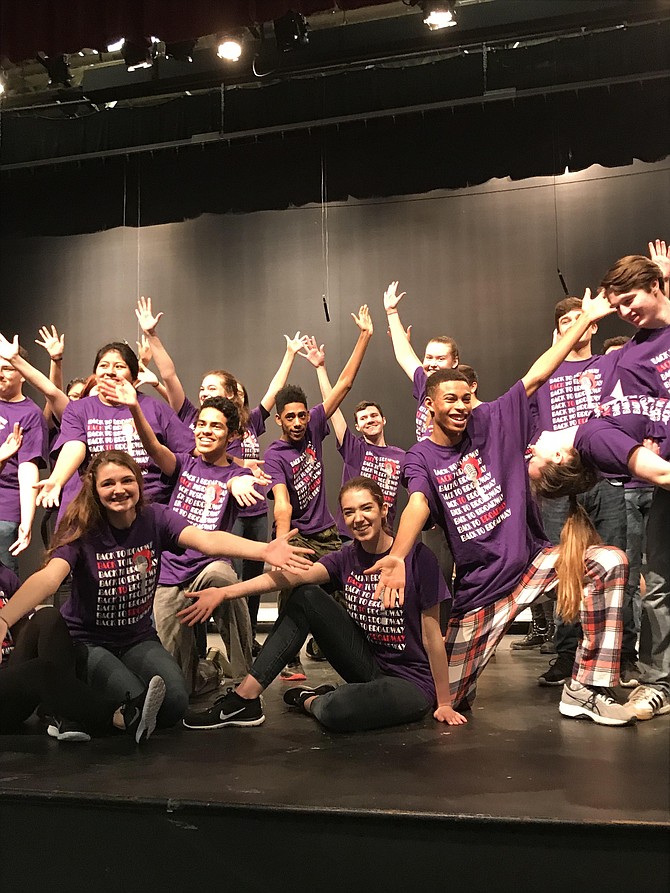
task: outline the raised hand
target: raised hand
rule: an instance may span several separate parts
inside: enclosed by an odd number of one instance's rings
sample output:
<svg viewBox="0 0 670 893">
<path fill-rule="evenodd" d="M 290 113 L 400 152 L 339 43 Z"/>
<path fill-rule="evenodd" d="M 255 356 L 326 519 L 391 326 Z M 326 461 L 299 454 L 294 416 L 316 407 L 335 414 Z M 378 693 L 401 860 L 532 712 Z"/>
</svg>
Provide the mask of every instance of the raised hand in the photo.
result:
<svg viewBox="0 0 670 893">
<path fill-rule="evenodd" d="M 119 379 L 113 382 L 106 379 L 101 379 L 97 384 L 99 394 L 107 400 L 113 405 L 133 406 L 138 402 L 136 389 L 131 383 L 124 379 Z"/>
<path fill-rule="evenodd" d="M 299 533 L 297 529 L 292 530 L 268 543 L 265 552 L 265 561 L 276 569 L 297 573 L 308 570 L 313 564 L 306 556 L 315 553 L 312 549 L 294 546 L 288 541 Z"/>
<path fill-rule="evenodd" d="M 18 335 L 15 335 L 11 342 L 6 339 L 1 333 L 0 335 L 0 358 L 11 363 L 19 354 L 19 348 Z"/>
<path fill-rule="evenodd" d="M 404 593 L 406 578 L 404 560 L 397 556 L 386 555 L 362 573 L 369 575 L 380 572 L 380 578 L 375 591 L 375 597 L 380 600 L 385 608 L 392 608 L 397 605 L 401 606 L 404 602 Z"/>
<path fill-rule="evenodd" d="M 591 290 L 586 287 L 582 302 L 582 311 L 593 323 L 615 312 L 615 308 L 611 306 L 608 300 L 605 296 L 604 289 L 600 289 L 594 297 L 591 296 Z"/>
<path fill-rule="evenodd" d="M 135 312 L 140 327 L 145 335 L 154 335 L 156 326 L 164 314 L 161 312 L 156 315 L 153 314 L 151 298 L 146 298 L 142 295 L 138 300 L 138 305 Z"/>
<path fill-rule="evenodd" d="M 64 341 L 65 337 L 64 333 L 59 336 L 56 327 L 52 324 L 50 332 L 48 326 L 42 326 L 39 330 L 39 335 L 42 340 L 35 339 L 35 343 L 45 349 L 48 353 L 51 359 L 56 362 L 62 360 L 64 352 Z"/>
<path fill-rule="evenodd" d="M 17 453 L 20 448 L 22 441 L 22 429 L 19 423 L 15 423 L 12 430 L 4 441 L 0 446 L 0 464 L 5 462 Z"/>
<path fill-rule="evenodd" d="M 303 350 L 299 352 L 299 355 L 306 358 L 315 368 L 325 365 L 325 344 L 319 346 L 313 336 L 304 336 L 303 341 Z"/>
<path fill-rule="evenodd" d="M 361 331 L 362 332 L 368 332 L 371 336 L 373 332 L 373 324 L 369 312 L 368 304 L 365 304 L 360 307 L 358 315 L 352 313 L 351 315 L 356 324 Z"/>
<path fill-rule="evenodd" d="M 153 371 L 147 368 L 142 360 L 139 360 L 139 364 L 138 375 L 136 383 L 137 388 L 143 385 L 149 385 L 156 387 L 159 383 L 158 378 Z"/>
<path fill-rule="evenodd" d="M 299 330 L 292 339 L 288 335 L 284 335 L 286 342 L 286 349 L 295 355 L 301 351 L 305 347 L 305 343 L 307 339 L 307 336 L 301 336 Z"/>
<path fill-rule="evenodd" d="M 47 479 L 36 483 L 33 488 L 37 490 L 36 505 L 46 508 L 51 508 L 59 506 L 59 501 L 61 490 L 60 484 L 51 481 Z"/>
<path fill-rule="evenodd" d="M 670 242 L 666 247 L 666 242 L 663 240 L 657 240 L 648 242 L 649 254 L 650 258 L 660 269 L 665 279 L 670 275 Z"/>
<path fill-rule="evenodd" d="M 402 298 L 407 293 L 403 292 L 397 295 L 397 291 L 399 283 L 398 281 L 392 281 L 384 293 L 384 308 L 387 313 L 391 311 L 397 311 L 398 304 Z"/>
<path fill-rule="evenodd" d="M 148 365 L 152 358 L 153 354 L 152 348 L 145 334 L 143 334 L 140 341 L 136 342 L 138 358 L 141 364 Z"/>
</svg>

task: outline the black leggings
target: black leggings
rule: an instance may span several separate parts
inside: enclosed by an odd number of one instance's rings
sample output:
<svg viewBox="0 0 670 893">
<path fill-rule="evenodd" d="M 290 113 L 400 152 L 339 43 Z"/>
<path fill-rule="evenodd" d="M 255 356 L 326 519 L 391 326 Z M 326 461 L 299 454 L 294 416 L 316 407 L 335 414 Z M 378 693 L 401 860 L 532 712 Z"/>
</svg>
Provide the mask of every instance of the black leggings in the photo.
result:
<svg viewBox="0 0 670 893">
<path fill-rule="evenodd" d="M 92 734 L 103 734 L 110 730 L 113 713 L 117 706 L 102 697 L 76 678 L 73 642 L 60 612 L 54 608 L 42 608 L 32 618 L 19 621 L 13 628 L 15 647 L 5 667 L 0 667 L 0 733 L 7 734 L 17 731 L 22 723 L 39 707 L 42 713 L 79 722 Z"/>
<path fill-rule="evenodd" d="M 318 586 L 306 585 L 295 589 L 285 605 L 250 672 L 265 689 L 279 673 L 289 658 L 299 650 L 310 632 L 333 667 L 348 684 L 316 698 L 311 705 L 311 712 L 324 726 L 335 731 L 359 731 L 407 723 L 421 719 L 433 706 L 428 697 L 414 684 L 403 678 L 384 674 L 377 663 L 371 646 L 362 630 L 352 619 L 344 608 Z"/>
</svg>

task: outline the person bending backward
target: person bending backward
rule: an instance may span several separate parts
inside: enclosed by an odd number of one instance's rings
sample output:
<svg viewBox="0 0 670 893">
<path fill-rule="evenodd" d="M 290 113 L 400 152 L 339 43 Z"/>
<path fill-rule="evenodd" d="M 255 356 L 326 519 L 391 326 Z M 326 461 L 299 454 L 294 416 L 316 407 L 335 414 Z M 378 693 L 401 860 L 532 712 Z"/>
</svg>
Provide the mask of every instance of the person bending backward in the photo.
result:
<svg viewBox="0 0 670 893">
<path fill-rule="evenodd" d="M 268 447 L 265 454 L 265 470 L 271 479 L 272 495 L 274 499 L 274 520 L 277 537 L 286 533 L 293 524 L 299 531 L 296 542 L 313 550 L 317 557 L 340 548 L 341 544 L 333 518 L 327 506 L 322 460 L 322 444 L 329 431 L 327 421 L 339 407 L 352 386 L 373 332 L 373 328 L 367 305 L 362 305 L 358 315 L 351 314 L 360 332 L 354 349 L 328 397 L 310 411 L 307 407 L 307 399 L 302 388 L 288 385 L 280 390 L 276 399 L 276 421 L 282 432 L 281 437 Z M 282 677 L 285 681 L 306 679 L 297 652 L 282 671 Z M 286 593 L 280 593 L 279 606 L 281 611 L 287 597 Z"/>
<path fill-rule="evenodd" d="M 590 326 L 574 346 L 566 358 L 531 398 L 530 405 L 536 428 L 533 439 L 542 430 L 558 430 L 585 422 L 599 401 L 604 377 L 613 364 L 612 357 L 592 354 L 592 340 L 599 327 L 595 324 Z M 537 681 L 542 685 L 563 685 L 570 677 L 581 633 L 579 622 L 567 623 L 559 618 L 554 628 L 553 603 L 532 605 L 533 620 L 526 638 L 512 644 L 512 648 L 531 648 L 539 646 L 543 652 L 557 653 L 557 657 Z M 619 478 L 605 478 L 597 481 L 593 488 L 579 496 L 579 500 L 604 543 L 626 550 L 626 513 L 623 481 Z M 624 611 L 622 682 L 635 677 L 637 657 L 636 639 L 631 592 L 627 587 Z M 562 528 L 569 514 L 569 499 L 542 500 L 541 510 L 544 529 L 552 545 L 559 545 Z M 557 303 L 554 310 L 554 332 L 556 337 L 563 337 L 582 313 L 581 298 L 567 297 Z"/>
<path fill-rule="evenodd" d="M 76 473 L 90 458 L 107 449 L 126 451 L 135 459 L 142 471 L 147 495 L 157 502 L 167 503 L 172 492 L 160 470 L 147 454 L 136 431 L 129 409 L 125 406 L 113 406 L 101 392 L 69 403 L 63 412 L 60 435 L 55 446 L 60 450 L 55 466 L 49 478 L 39 484 L 38 504 L 49 507 L 61 504 L 60 517 L 69 502 L 79 489 L 80 481 Z M 188 452 L 194 448 L 193 433 L 167 405 L 139 393 L 138 400 L 148 421 L 159 440 L 176 452 Z M 94 366 L 96 390 L 103 381 L 113 385 L 123 380 L 133 384 L 138 380 L 139 362 L 133 350 L 124 342 L 114 342 L 103 346 L 96 355 Z"/>
<path fill-rule="evenodd" d="M 264 720 L 260 695 L 312 631 L 333 667 L 348 684 L 339 686 L 300 687 L 287 690 L 283 698 L 288 704 L 314 716 L 323 726 L 334 731 L 360 731 L 416 721 L 432 711 L 435 719 L 455 726 L 467 720 L 452 708 L 446 654 L 438 620 L 438 604 L 451 598 L 432 552 L 421 543 L 411 549 L 406 559 L 406 597 L 402 606 L 385 609 L 374 594 L 377 577 L 366 573 L 381 555 L 386 554 L 394 541 L 386 527 L 388 508 L 377 482 L 358 476 L 342 486 L 338 501 L 353 542 L 321 557 L 308 571 L 295 574 L 272 572 L 228 588 L 197 593 L 194 605 L 180 612 L 183 622 L 194 623 L 206 619 L 223 599 L 238 598 L 252 591 L 263 592 L 295 586 L 248 676 L 204 712 L 189 712 L 183 722 L 190 729 L 206 729 L 261 724 Z M 344 607 L 319 587 L 329 582 L 345 592 Z"/>
<path fill-rule="evenodd" d="M 567 334 L 538 359 L 522 379 L 498 399 L 481 406 L 471 415 L 471 394 L 465 377 L 456 371 L 445 370 L 433 374 L 428 381 L 426 402 L 435 424 L 431 438 L 413 446 L 407 454 L 404 472 L 410 495 L 391 553 L 376 563 L 369 572 L 382 571 L 378 592 L 388 606 L 403 598 L 405 560 L 417 535 L 431 514 L 446 532 L 456 563 L 454 603 L 446 637 L 452 702 L 456 708 L 473 705 L 477 679 L 509 625 L 520 611 L 558 585 L 558 611 L 569 620 L 580 614 L 584 633 L 571 679 L 565 684 L 559 709 L 564 716 L 589 718 L 603 725 L 623 725 L 635 719 L 630 709 L 616 703 L 609 688 L 617 682 L 621 636 L 621 608 L 627 572 L 626 556 L 616 548 L 593 544 L 593 538 L 576 538 L 576 528 L 586 522 L 576 505 L 560 548 L 551 547 L 537 530 L 524 456 L 532 425 L 528 399 L 551 374 L 591 324 L 612 311 L 602 294 L 592 299 L 588 290 L 583 300 L 583 312 Z"/>
<path fill-rule="evenodd" d="M 236 406 L 231 401 L 221 397 L 207 398 L 201 406 L 195 426 L 196 456 L 186 453 L 176 454 L 160 443 L 143 414 L 134 388 L 126 380 L 114 384 L 100 383 L 101 392 L 111 404 L 128 406 L 143 445 L 151 459 L 174 484 L 168 508 L 200 529 L 231 531 L 235 521 L 236 499 L 242 506 L 262 497 L 254 490 L 255 479 L 250 471 L 230 462 L 226 452 L 230 439 L 238 433 L 239 418 Z M 187 603 L 187 593 L 215 585 L 223 586 L 237 581 L 237 577 L 229 560 L 220 555 L 215 562 L 198 551 L 188 550 L 179 555 L 168 549 L 163 554 L 154 604 L 154 617 L 159 638 L 166 649 L 177 659 L 191 692 L 197 690 L 198 655 L 193 631 L 180 624 L 175 614 Z M 251 664 L 251 626 L 246 602 L 241 601 L 224 606 L 215 613 L 215 621 L 226 648 L 232 677 L 239 678 L 246 674 Z"/>
<path fill-rule="evenodd" d="M 232 400 L 239 410 L 241 431 L 233 436 L 228 446 L 228 453 L 235 461 L 252 467 L 262 456 L 258 438 L 266 431 L 265 424 L 274 406 L 276 394 L 286 383 L 296 355 L 305 347 L 305 339 L 298 331 L 292 339 L 285 335 L 286 349 L 282 361 L 258 406 L 249 410 L 249 401 L 245 389 L 232 374 L 223 370 L 213 370 L 204 375 L 199 392 L 199 404 L 209 397 L 219 396 Z M 164 314 L 153 312 L 151 298 L 140 297 L 136 311 L 137 320 L 151 348 L 154 361 L 165 384 L 170 405 L 182 420 L 193 428 L 199 412 L 186 395 L 172 360 L 155 330 Z M 263 499 L 253 504 L 239 507 L 232 532 L 256 542 L 266 542 L 268 533 L 267 504 Z M 245 560 L 234 560 L 235 570 L 241 579 L 250 579 L 264 571 L 262 563 Z M 260 598 L 250 597 L 248 604 L 253 634 L 255 638 Z M 254 640 L 254 648 L 260 648 Z"/>
<path fill-rule="evenodd" d="M 342 484 L 355 477 L 362 476 L 372 479 L 379 485 L 388 508 L 387 525 L 392 531 L 394 525 L 401 466 L 405 451 L 398 447 L 387 445 L 385 438 L 386 419 L 380 405 L 370 401 L 360 401 L 354 409 L 355 428 L 362 435 L 356 438 L 351 432 L 341 410 L 337 410 L 331 418 L 337 441 L 337 448 L 343 460 Z M 325 351 L 312 338 L 307 350 L 307 359 L 315 366 L 322 396 L 326 399 L 332 390 L 325 363 Z M 350 538 L 350 532 L 339 510 L 337 520 L 338 533 L 344 538 Z"/>
<path fill-rule="evenodd" d="M 415 430 L 417 442 L 429 438 L 432 431 L 432 423 L 430 414 L 425 403 L 427 377 L 434 372 L 443 369 L 457 368 L 459 363 L 459 351 L 456 341 L 449 336 L 438 336 L 428 341 L 422 362 L 412 348 L 408 335 L 409 330 L 405 330 L 399 317 L 398 306 L 405 292 L 397 294 L 398 280 L 390 283 L 384 294 L 384 308 L 386 312 L 389 330 L 396 359 L 403 370 L 413 383 L 413 395 L 417 402 L 415 422 Z M 454 572 L 454 559 L 448 546 L 442 529 L 438 525 L 422 532 L 422 540 L 434 552 L 437 557 L 447 585 L 451 586 Z"/>
<path fill-rule="evenodd" d="M 0 611 L 0 632 L 4 635 L 17 621 L 54 593 L 68 573 L 72 572 L 72 594 L 61 610 L 75 644 L 78 676 L 100 694 L 116 704 L 143 697 L 154 675 L 165 680 L 165 698 L 157 716 L 158 727 L 172 726 L 182 718 L 188 703 L 188 694 L 182 672 L 173 657 L 160 645 L 151 616 L 162 552 L 190 549 L 215 557 L 223 555 L 262 559 L 294 571 L 309 566 L 304 550 L 288 544 L 290 534 L 267 545 L 254 544 L 225 532 L 201 530 L 163 505 L 145 503 L 142 471 L 134 460 L 124 452 L 113 450 L 97 453 L 83 477 L 81 490 L 69 505 L 58 527 L 44 567 L 29 577 Z"/>
</svg>

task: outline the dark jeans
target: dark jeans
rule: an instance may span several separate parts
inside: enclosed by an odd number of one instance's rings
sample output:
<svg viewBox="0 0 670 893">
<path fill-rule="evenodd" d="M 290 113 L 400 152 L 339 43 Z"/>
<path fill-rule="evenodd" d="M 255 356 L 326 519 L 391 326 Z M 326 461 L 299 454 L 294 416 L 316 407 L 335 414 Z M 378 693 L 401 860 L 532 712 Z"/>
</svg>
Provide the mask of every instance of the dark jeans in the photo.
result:
<svg viewBox="0 0 670 893">
<path fill-rule="evenodd" d="M 657 488 L 652 503 L 647 526 L 647 571 L 646 575 L 647 591 L 642 603 L 643 610 L 641 623 L 639 660 L 642 673 L 641 681 L 663 691 L 666 695 L 670 697 L 670 553 L 669 542 L 670 520 L 670 491 Z"/>
<path fill-rule="evenodd" d="M 600 481 L 589 491 L 579 496 L 578 501 L 582 504 L 604 544 L 626 551 L 626 509 L 623 486 L 605 479 Z M 569 501 L 566 497 L 553 500 L 542 500 L 542 516 L 546 535 L 553 545 L 559 545 L 560 535 L 568 514 Z M 555 645 L 558 654 L 570 655 L 574 658 L 582 632 L 580 622 L 565 624 L 557 616 L 556 621 Z M 624 645 L 621 653 L 635 659 L 635 631 L 631 607 L 627 612 L 624 605 Z M 627 652 L 626 645 L 630 647 L 632 635 L 632 653 Z"/>
<path fill-rule="evenodd" d="M 0 667 L 0 733 L 12 733 L 39 707 L 42 713 L 79 722 L 92 734 L 103 734 L 110 729 L 114 710 L 121 704 L 101 696 L 76 678 L 74 648 L 68 629 L 58 610 L 51 608 L 45 608 L 36 612 L 32 618 L 19 621 L 12 630 L 16 644 L 5 668 Z"/>
<path fill-rule="evenodd" d="M 17 574 L 19 573 L 19 565 L 18 558 L 10 553 L 9 548 L 15 541 L 18 535 L 19 523 L 16 522 L 0 520 L 0 561 L 7 567 Z"/>
<path fill-rule="evenodd" d="M 625 495 L 627 518 L 627 543 L 626 552 L 629 563 L 629 580 L 626 597 L 632 606 L 635 628 L 639 633 L 640 628 L 642 609 L 640 593 L 640 575 L 646 572 L 646 528 L 655 489 L 651 487 L 634 487 L 625 489 Z"/>
<path fill-rule="evenodd" d="M 244 517 L 238 516 L 230 532 L 255 542 L 267 543 L 268 533 L 268 521 L 267 514 Z M 246 581 L 262 575 L 264 567 L 264 562 L 247 559 L 232 559 L 233 566 L 240 580 Z M 249 596 L 247 600 L 253 636 L 255 637 L 257 629 L 257 621 L 260 602 L 260 595 Z"/>
<path fill-rule="evenodd" d="M 344 608 L 318 586 L 304 585 L 293 590 L 251 670 L 251 675 L 265 688 L 272 682 L 293 654 L 297 653 L 311 631 L 330 664 L 348 684 L 316 698 L 311 704 L 311 713 L 326 727 L 335 731 L 359 731 L 407 723 L 420 719 L 433 707 L 425 694 L 408 680 L 384 674 L 377 663 L 372 649 L 362 630 L 351 618 Z"/>
</svg>

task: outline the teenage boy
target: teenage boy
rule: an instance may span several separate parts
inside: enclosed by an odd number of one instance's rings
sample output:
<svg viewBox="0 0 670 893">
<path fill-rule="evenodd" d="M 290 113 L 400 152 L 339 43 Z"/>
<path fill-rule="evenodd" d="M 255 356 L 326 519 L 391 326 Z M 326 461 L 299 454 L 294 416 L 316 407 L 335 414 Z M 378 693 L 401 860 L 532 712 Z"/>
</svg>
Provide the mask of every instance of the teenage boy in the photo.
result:
<svg viewBox="0 0 670 893">
<path fill-rule="evenodd" d="M 305 392 L 299 387 L 287 385 L 278 392 L 276 398 L 276 421 L 282 432 L 280 439 L 274 442 L 266 449 L 264 471 L 270 477 L 274 511 L 275 536 L 281 536 L 295 527 L 299 533 L 292 541 L 313 549 L 315 559 L 340 547 L 341 543 L 334 520 L 327 506 L 325 484 L 323 477 L 322 444 L 329 432 L 328 419 L 335 413 L 353 384 L 373 332 L 373 328 L 367 305 L 363 305 L 353 318 L 360 331 L 358 340 L 352 353 L 328 397 L 309 411 Z M 302 680 L 306 677 L 297 653 L 280 674 L 284 681 Z M 288 599 L 291 591 L 282 591 L 279 597 L 280 611 Z"/>
<path fill-rule="evenodd" d="M 39 469 L 45 467 L 48 447 L 48 437 L 47 426 L 42 412 L 34 402 L 23 394 L 22 388 L 25 378 L 12 366 L 11 359 L 18 351 L 25 359 L 28 355 L 18 345 L 17 336 L 11 343 L 0 335 L 0 442 L 4 441 L 18 423 L 22 432 L 22 441 L 18 452 L 6 461 L 0 471 L 0 561 L 18 574 L 18 555 L 26 549 L 30 543 L 36 503 L 37 491 L 35 487 L 39 479 Z"/>
<path fill-rule="evenodd" d="M 670 394 L 670 302 L 667 291 L 667 281 L 670 274 L 670 259 L 664 242 L 649 243 L 651 259 L 638 255 L 623 257 L 604 275 L 601 284 L 612 307 L 621 319 L 632 324 L 637 330 L 629 342 L 611 355 L 616 364 L 602 387 L 604 397 L 649 395 L 668 398 Z M 630 695 L 629 702 L 642 720 L 670 712 L 670 550 L 668 546 L 668 531 L 670 527 L 670 492 L 657 487 L 652 503 L 647 524 L 647 588 L 642 608 L 639 654 L 640 684 Z"/>
<path fill-rule="evenodd" d="M 471 416 L 471 395 L 466 378 L 456 371 L 444 370 L 430 376 L 426 401 L 434 423 L 432 436 L 408 450 L 404 471 L 411 499 L 402 515 L 397 536 L 390 553 L 369 570 L 382 570 L 378 593 L 385 605 L 394 604 L 404 588 L 404 559 L 430 515 L 445 530 L 456 561 L 454 603 L 446 637 L 453 706 L 472 705 L 478 676 L 516 614 L 555 586 L 558 550 L 550 547 L 536 524 L 524 456 L 533 426 L 528 399 L 547 380 L 592 323 L 613 311 L 602 294 L 592 299 L 586 291 L 582 313 L 564 337 L 537 360 L 523 378 L 499 399 L 481 406 Z M 581 613 L 585 626 L 585 635 L 571 679 L 565 684 L 559 709 L 565 716 L 582 716 L 604 725 L 624 725 L 633 719 L 630 709 L 615 703 L 609 690 L 618 677 L 621 629 L 620 614 L 627 566 L 624 554 L 609 547 L 589 548 Z"/>
<path fill-rule="evenodd" d="M 402 462 L 406 452 L 398 447 L 387 444 L 385 438 L 386 419 L 380 404 L 370 401 L 360 401 L 354 409 L 355 430 L 362 436 L 357 437 L 352 433 L 341 410 L 336 410 L 331 419 L 337 442 L 337 448 L 343 460 L 342 485 L 354 477 L 364 476 L 373 480 L 380 486 L 388 509 L 387 522 L 389 528 L 393 530 Z M 332 389 L 325 363 L 325 350 L 312 341 L 308 346 L 306 357 L 315 366 L 322 397 L 327 399 Z M 337 526 L 341 538 L 350 539 L 350 533 L 338 509 Z"/>
</svg>

